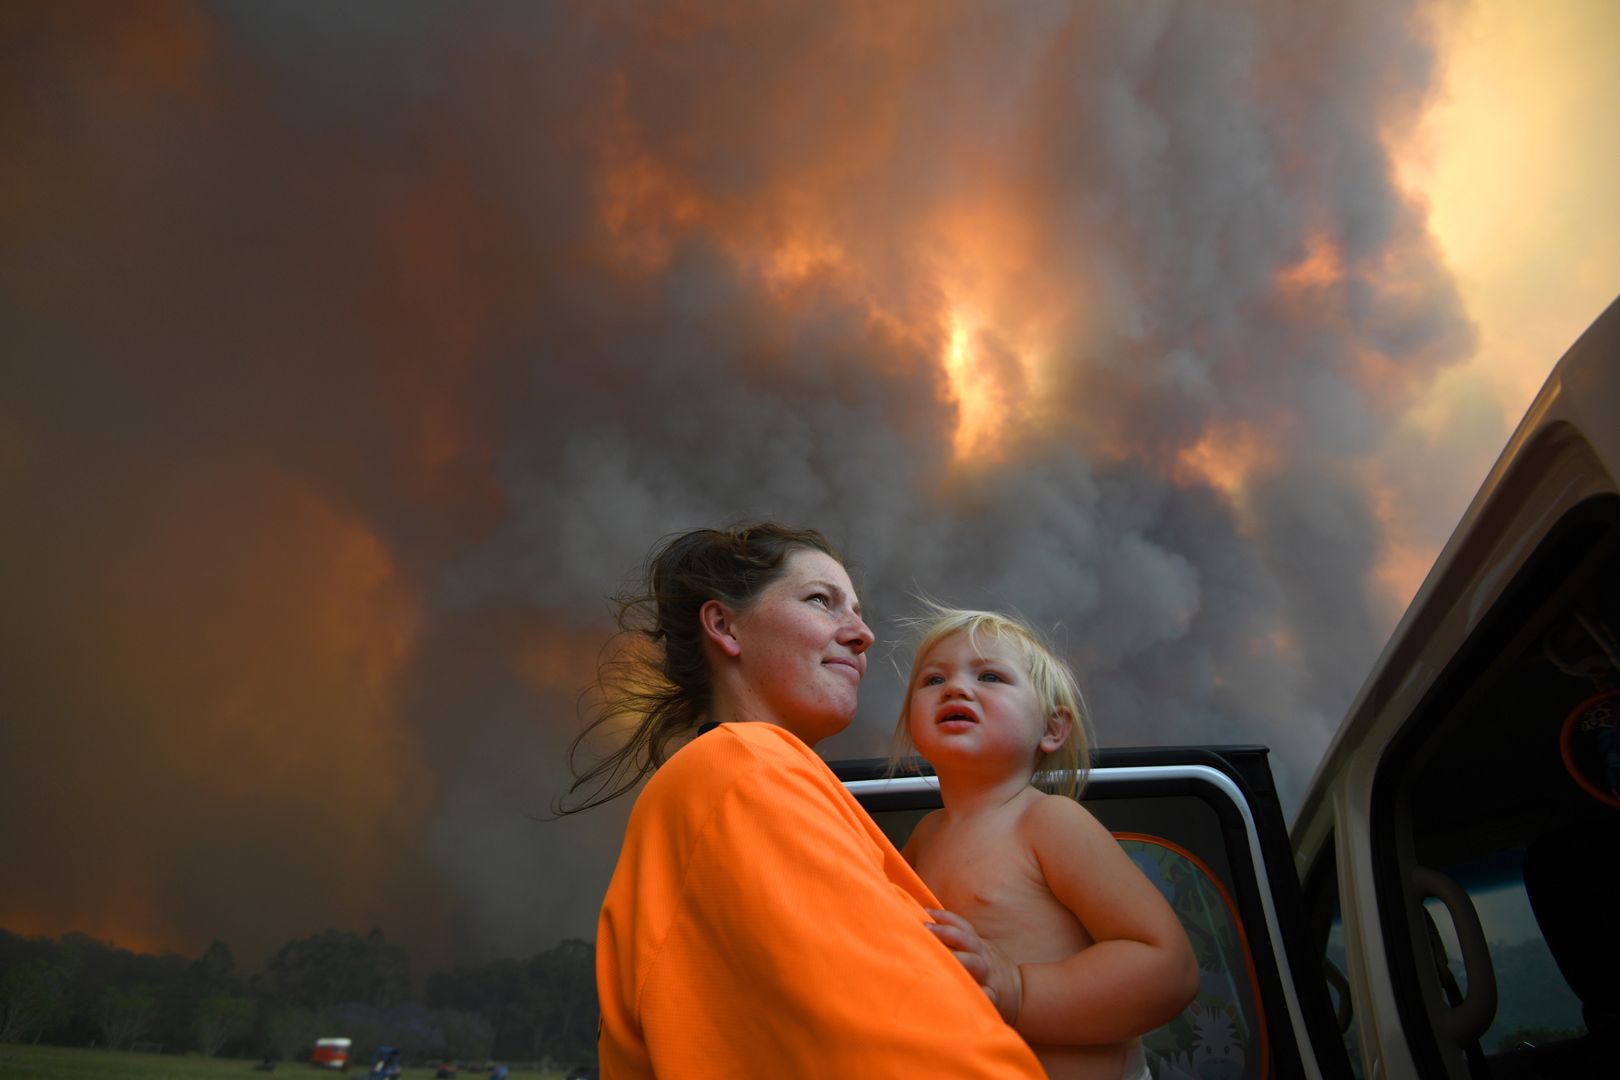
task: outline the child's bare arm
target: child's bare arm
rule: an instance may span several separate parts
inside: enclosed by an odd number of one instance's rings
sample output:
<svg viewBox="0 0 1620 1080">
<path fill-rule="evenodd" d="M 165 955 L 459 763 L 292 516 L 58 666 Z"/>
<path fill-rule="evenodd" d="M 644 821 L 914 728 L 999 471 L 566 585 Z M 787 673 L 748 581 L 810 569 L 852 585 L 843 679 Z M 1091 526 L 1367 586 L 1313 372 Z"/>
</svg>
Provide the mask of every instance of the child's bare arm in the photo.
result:
<svg viewBox="0 0 1620 1080">
<path fill-rule="evenodd" d="M 1020 964 L 1021 999 L 1015 1027 L 1034 1043 L 1079 1044 L 1111 1042 L 1138 1036 L 1174 1018 L 1196 995 L 1199 975 L 1190 945 L 1175 913 L 1111 835 L 1086 809 L 1070 799 L 1042 798 L 1024 818 L 1025 840 L 1030 843 L 1050 890 L 1084 925 L 1096 943 L 1060 962 Z"/>
</svg>

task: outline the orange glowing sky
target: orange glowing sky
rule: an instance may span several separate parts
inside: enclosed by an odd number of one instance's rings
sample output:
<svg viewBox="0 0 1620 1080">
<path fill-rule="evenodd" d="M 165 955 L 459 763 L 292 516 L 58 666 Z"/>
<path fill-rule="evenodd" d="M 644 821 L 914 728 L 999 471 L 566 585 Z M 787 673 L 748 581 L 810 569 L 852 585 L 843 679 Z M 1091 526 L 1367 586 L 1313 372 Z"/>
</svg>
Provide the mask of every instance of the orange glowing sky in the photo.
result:
<svg viewBox="0 0 1620 1080">
<path fill-rule="evenodd" d="M 8 309 L 31 326 L 40 374 L 0 396 L 0 491 L 17 510 L 0 569 L 26 567 L 5 599 L 34 712 L 1 732 L 45 764 L 25 793 L 54 827 L 35 844 L 30 880 L 0 889 L 0 928 L 56 934 L 76 928 L 140 947 L 195 951 L 215 933 L 248 940 L 260 915 L 238 898 L 277 895 L 276 873 L 329 884 L 280 903 L 275 934 L 415 910 L 414 944 L 514 949 L 509 928 L 588 933 L 613 842 L 522 815 L 548 800 L 527 762 L 560 760 L 603 640 L 602 598 L 658 533 L 731 515 L 812 518 L 888 577 L 861 591 L 901 613 L 907 590 L 998 589 L 985 602 L 1052 599 L 1096 681 L 1119 677 L 1111 736 L 1216 742 L 1236 729 L 1304 768 L 1319 754 L 1342 706 L 1288 682 L 1322 656 L 1339 665 L 1338 640 L 1314 644 L 1325 611 L 1372 606 L 1352 643 L 1373 649 L 1416 588 L 1551 365 L 1620 291 L 1620 3 L 1482 1 L 1433 9 L 1438 47 L 1432 92 L 1422 62 L 1379 67 L 1391 37 L 1425 50 L 1428 9 L 673 4 L 663 14 L 558 5 L 603 50 L 579 60 L 474 7 L 417 12 L 414 34 L 357 19 L 328 54 L 331 23 L 175 6 L 165 16 L 26 16 L 17 69 L 55 92 L 3 95 L 18 167 L 0 184 L 0 221 L 23 254 L 0 268 Z M 1239 182 L 1182 186 L 1164 147 L 1207 132 L 1160 123 L 1198 113 L 1198 92 L 1267 107 L 1250 145 L 1214 127 L 1236 173 L 1271 169 L 1288 206 L 1235 212 L 1228 233 L 1196 234 L 1198 211 L 1256 200 Z M 1261 534 L 1276 505 L 1319 485 L 1343 484 L 1373 527 L 1330 515 L 1322 533 L 1350 521 L 1323 574 L 1348 584 L 1284 599 Z M 1367 146 L 1367 196 L 1399 220 L 1375 244 L 1346 240 L 1344 192 L 1328 192 L 1333 138 Z M 1351 284 L 1379 294 L 1377 304 L 1436 315 L 1435 353 L 1396 357 L 1345 310 Z M 1163 22 L 1180 22 L 1153 62 L 1112 71 L 1129 105 L 1107 129 L 1122 147 L 1051 147 L 1069 130 L 1094 139 L 1106 126 L 1081 115 L 1131 42 L 1151 55 Z M 1375 422 L 1363 443 L 1316 435 L 1298 378 L 1318 374 Z M 1401 85 L 1350 89 L 1299 72 L 1338 35 L 1353 73 L 1380 72 Z M 1300 96 L 1355 115 L 1295 147 L 1288 106 Z M 1257 266 L 1242 298 L 1265 315 L 1187 285 Z M 864 692 L 859 737 L 891 722 L 880 687 Z M 1229 638 L 1281 675 L 1258 678 L 1222 650 Z M 1163 707 L 1163 666 L 1180 664 L 1183 711 Z M 59 716 L 110 717 L 83 748 Z M 1022 34 L 986 51 L 991 22 L 1019 23 Z M 240 864 L 215 882 L 224 829 Z M 1474 344 L 1444 284 L 1455 278 Z M 1289 69 L 1256 72 L 1250 49 Z M 1284 495 L 1264 484 L 1296 466 Z"/>
<path fill-rule="evenodd" d="M 1413 130 L 1391 134 L 1399 181 L 1426 208 L 1428 225 L 1478 330 L 1478 347 L 1469 359 L 1444 371 L 1406 410 L 1404 452 L 1417 440 L 1464 439 L 1476 444 L 1469 467 L 1479 479 L 1561 354 L 1620 291 L 1620 204 L 1612 196 L 1620 168 L 1620 128 L 1607 121 L 1620 101 L 1620 5 L 1600 0 L 1527 5 L 1506 0 L 1485 0 L 1443 14 L 1440 24 L 1440 90 Z M 1025 271 L 1016 234 L 1018 214 L 983 211 L 943 229 L 956 243 L 944 275 L 951 283 L 941 362 L 958 413 L 953 443 L 959 464 L 985 459 L 1010 428 L 1029 419 L 1040 367 L 1025 304 L 1009 303 Z M 1419 511 L 1367 476 L 1387 542 L 1375 572 L 1390 618 L 1411 600 L 1444 539 L 1409 520 Z M 1213 430 L 1178 455 L 1171 475 L 1212 484 L 1242 506 L 1242 488 L 1254 467 L 1265 464 L 1264 439 L 1250 430 Z M 1311 289 L 1336 283 L 1343 273 L 1339 251 L 1317 234 L 1303 259 L 1279 279 L 1279 287 L 1311 301 Z M 1017 345 L 997 363 L 985 362 L 978 342 L 985 331 L 1011 335 Z M 1363 358 L 1364 379 L 1376 385 L 1382 376 L 1382 357 Z"/>
<path fill-rule="evenodd" d="M 1620 291 L 1620 203 L 1612 196 L 1620 168 L 1620 128 L 1609 122 L 1620 99 L 1620 5 L 1602 0 L 1574 0 L 1532 6 L 1506 0 L 1482 0 L 1443 14 L 1440 24 L 1440 90 L 1413 130 L 1394 134 L 1392 147 L 1400 183 L 1426 208 L 1428 225 L 1478 330 L 1478 347 L 1469 359 L 1444 371 L 1406 411 L 1405 425 L 1414 439 L 1447 439 L 1473 424 L 1467 438 L 1492 450 L 1474 453 L 1470 466 L 1480 479 L 1561 354 Z M 959 463 L 980 459 L 1028 414 L 1039 365 L 1017 309 L 1008 310 L 1007 282 L 1015 278 L 1017 245 L 994 241 L 1016 217 L 981 214 L 983 228 L 956 232 L 982 242 L 963 244 L 951 265 L 966 282 L 953 291 L 941 362 L 958 409 L 954 446 Z M 1374 573 L 1390 618 L 1413 597 L 1444 539 L 1410 521 L 1417 511 L 1368 477 L 1387 544 Z M 1213 429 L 1179 453 L 1171 471 L 1180 483 L 1196 478 L 1223 491 L 1240 511 L 1246 478 L 1268 462 L 1263 434 L 1243 429 Z M 1279 288 L 1312 303 L 1311 290 L 1336 283 L 1343 277 L 1340 252 L 1314 233 L 1304 258 L 1278 279 Z M 981 361 L 976 341 L 985 330 L 1004 329 L 986 308 L 1027 335 L 999 370 Z M 1366 380 L 1380 381 L 1381 357 L 1363 359 Z"/>
<path fill-rule="evenodd" d="M 1450 426 L 1483 422 L 1496 428 L 1481 441 L 1502 445 L 1559 357 L 1620 291 L 1620 204 L 1614 194 L 1620 174 L 1620 5 L 1607 0 L 1580 0 L 1527 4 L 1504 0 L 1482 0 L 1443 23 L 1441 93 L 1397 157 L 1401 181 L 1427 205 L 1428 222 L 1478 331 L 1478 346 L 1471 359 L 1442 373 L 1407 416 L 1416 433 L 1430 437 Z M 1401 607 L 1415 592 L 1438 549 L 1434 539 L 1410 536 L 1400 509 L 1391 507 L 1385 516 L 1391 545 L 1377 572 Z M 1482 456 L 1474 470 L 1480 480 L 1492 462 Z"/>
</svg>

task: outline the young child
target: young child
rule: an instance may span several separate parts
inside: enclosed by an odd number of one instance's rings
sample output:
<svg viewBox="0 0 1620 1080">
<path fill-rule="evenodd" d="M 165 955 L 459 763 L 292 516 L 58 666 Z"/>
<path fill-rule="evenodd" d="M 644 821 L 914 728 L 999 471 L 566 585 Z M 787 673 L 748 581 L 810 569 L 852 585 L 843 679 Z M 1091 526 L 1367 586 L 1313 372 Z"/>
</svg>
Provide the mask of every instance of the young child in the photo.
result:
<svg viewBox="0 0 1620 1080">
<path fill-rule="evenodd" d="M 914 747 L 938 775 L 943 807 L 920 821 L 902 853 L 948 910 L 934 913 L 936 934 L 983 984 L 1006 1020 L 1026 1038 L 1052 1078 L 1131 1079 L 1149 1077 L 1138 1036 L 1174 1018 L 1196 995 L 1198 975 L 1190 945 L 1173 911 L 1105 828 L 1075 799 L 1081 766 L 1088 756 L 1082 699 L 1071 671 L 1028 626 L 1000 614 L 930 607 L 896 734 L 896 760 Z M 1032 784 L 1039 772 L 1059 776 L 1058 793 L 1044 793 Z"/>
</svg>

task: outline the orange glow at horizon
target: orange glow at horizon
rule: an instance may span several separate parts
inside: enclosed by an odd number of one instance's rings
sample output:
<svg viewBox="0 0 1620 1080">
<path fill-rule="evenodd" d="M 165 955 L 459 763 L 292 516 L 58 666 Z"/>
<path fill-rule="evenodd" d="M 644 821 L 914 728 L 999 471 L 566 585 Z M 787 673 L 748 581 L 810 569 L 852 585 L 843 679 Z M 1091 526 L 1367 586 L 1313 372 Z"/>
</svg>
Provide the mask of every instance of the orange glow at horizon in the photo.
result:
<svg viewBox="0 0 1620 1080">
<path fill-rule="evenodd" d="M 24 906 L 2 906 L 0 910 L 0 926 L 11 933 L 26 938 L 58 939 L 69 933 L 82 933 L 93 939 L 137 954 L 152 955 L 173 954 L 185 956 L 201 954 L 202 949 L 190 941 L 169 935 L 150 934 L 132 928 L 123 916 L 109 918 L 94 922 L 53 912 L 49 914 Z"/>
</svg>

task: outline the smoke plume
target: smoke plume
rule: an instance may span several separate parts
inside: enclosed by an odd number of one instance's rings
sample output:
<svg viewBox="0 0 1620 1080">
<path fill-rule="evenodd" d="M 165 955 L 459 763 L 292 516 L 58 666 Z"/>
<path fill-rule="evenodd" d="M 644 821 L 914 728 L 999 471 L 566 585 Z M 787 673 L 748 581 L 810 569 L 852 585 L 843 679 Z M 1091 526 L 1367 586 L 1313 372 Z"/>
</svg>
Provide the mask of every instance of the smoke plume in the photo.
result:
<svg viewBox="0 0 1620 1080">
<path fill-rule="evenodd" d="M 247 958 L 327 925 L 383 929 L 428 964 L 520 954 L 593 930 L 626 807 L 544 823 L 618 588 L 657 537 L 688 527 L 764 515 L 820 527 L 849 552 L 881 642 L 855 726 L 823 747 L 831 758 L 883 752 L 909 656 L 887 628 L 917 594 L 1017 611 L 1052 631 L 1078 669 L 1104 745 L 1262 741 L 1295 799 L 1394 619 L 1381 570 L 1391 525 L 1439 538 L 1462 507 L 1436 470 L 1467 472 L 1462 452 L 1414 443 L 1402 418 L 1440 369 L 1469 353 L 1472 335 L 1416 205 L 1394 183 L 1389 148 L 1433 91 L 1429 9 L 1405 4 L 693 3 L 23 6 L 5 14 L 1 300 L 8 336 L 1 403 L 0 816 L 8 823 L 0 925 L 42 933 L 78 927 L 131 944 L 196 951 L 217 935 Z M 1421 483 L 1391 447 L 1426 456 Z"/>
</svg>

